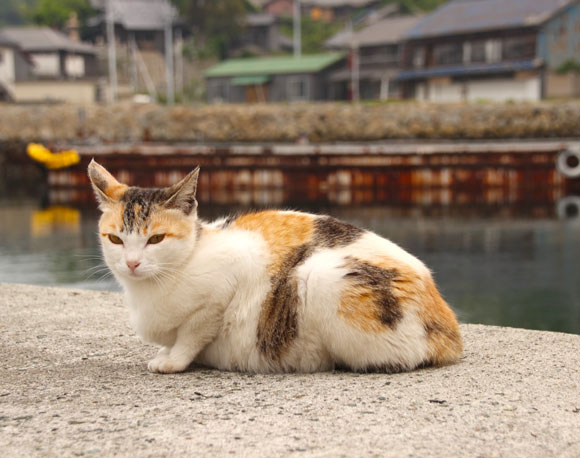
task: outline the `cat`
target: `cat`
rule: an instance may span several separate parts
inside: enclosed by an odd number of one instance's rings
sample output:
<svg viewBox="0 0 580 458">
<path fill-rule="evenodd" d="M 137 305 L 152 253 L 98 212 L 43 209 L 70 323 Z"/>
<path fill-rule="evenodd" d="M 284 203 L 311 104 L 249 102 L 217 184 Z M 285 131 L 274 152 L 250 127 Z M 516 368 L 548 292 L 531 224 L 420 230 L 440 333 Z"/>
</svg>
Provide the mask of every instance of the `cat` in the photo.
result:
<svg viewBox="0 0 580 458">
<path fill-rule="evenodd" d="M 375 234 L 331 217 L 292 211 L 262 211 L 224 218 L 208 223 L 198 218 L 196 195 L 199 166 L 176 185 L 165 188 L 141 188 L 121 184 L 103 167 L 93 160 L 87 169 L 102 213 L 99 223 L 100 238 L 106 263 L 124 289 L 132 326 L 141 340 L 161 346 L 156 357 L 148 363 L 149 372 L 172 373 L 184 371 L 193 362 L 218 369 L 261 373 L 329 371 L 338 368 L 355 371 L 401 372 L 427 366 L 440 366 L 456 362 L 462 353 L 462 342 L 456 317 L 439 293 L 430 272 L 422 262 L 395 244 Z"/>
</svg>

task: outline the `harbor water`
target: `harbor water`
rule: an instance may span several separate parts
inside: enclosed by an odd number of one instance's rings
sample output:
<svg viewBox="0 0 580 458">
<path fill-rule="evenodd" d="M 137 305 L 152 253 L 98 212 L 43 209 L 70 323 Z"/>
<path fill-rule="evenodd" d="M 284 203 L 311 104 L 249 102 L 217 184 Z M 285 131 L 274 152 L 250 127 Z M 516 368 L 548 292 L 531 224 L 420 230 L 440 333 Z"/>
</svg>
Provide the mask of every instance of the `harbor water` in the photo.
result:
<svg viewBox="0 0 580 458">
<path fill-rule="evenodd" d="M 432 271 L 443 295 L 464 322 L 567 332 L 580 334 L 580 218 L 573 214 L 558 217 L 558 210 L 526 211 L 486 211 L 470 208 L 432 212 L 411 207 L 401 208 L 392 205 L 378 204 L 340 206 L 305 202 L 287 207 L 332 215 L 373 231 L 395 242 L 424 261 Z M 92 206 L 49 205 L 37 198 L 21 197 L 4 197 L 0 202 L 0 282 L 22 283 L 77 288 L 115 290 L 120 289 L 102 262 L 97 237 L 98 211 Z M 233 212 L 249 210 L 249 206 L 200 204 L 200 217 L 210 219 Z"/>
</svg>

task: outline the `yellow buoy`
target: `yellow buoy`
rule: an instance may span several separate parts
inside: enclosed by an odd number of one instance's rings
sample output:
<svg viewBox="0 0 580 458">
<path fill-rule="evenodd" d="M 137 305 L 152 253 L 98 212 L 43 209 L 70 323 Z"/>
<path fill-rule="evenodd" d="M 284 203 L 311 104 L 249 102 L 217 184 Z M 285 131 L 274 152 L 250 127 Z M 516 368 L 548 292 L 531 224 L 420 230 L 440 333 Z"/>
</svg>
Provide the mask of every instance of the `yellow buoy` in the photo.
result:
<svg viewBox="0 0 580 458">
<path fill-rule="evenodd" d="M 56 153 L 52 152 L 42 145 L 35 143 L 30 143 L 27 147 L 27 153 L 29 157 L 38 162 L 43 164 L 47 169 L 59 169 L 68 167 L 76 164 L 80 162 L 80 155 L 74 150 L 64 151 Z"/>
</svg>

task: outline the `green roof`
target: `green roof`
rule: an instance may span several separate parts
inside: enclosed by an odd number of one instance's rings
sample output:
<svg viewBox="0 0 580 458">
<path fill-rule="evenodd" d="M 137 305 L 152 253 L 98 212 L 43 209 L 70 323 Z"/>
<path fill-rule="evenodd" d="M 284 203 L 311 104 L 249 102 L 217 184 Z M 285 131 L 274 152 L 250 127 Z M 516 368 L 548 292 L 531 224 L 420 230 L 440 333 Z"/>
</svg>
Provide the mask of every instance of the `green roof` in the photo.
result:
<svg viewBox="0 0 580 458">
<path fill-rule="evenodd" d="M 300 57 L 287 56 L 260 58 L 230 59 L 216 65 L 205 72 L 205 77 L 227 77 L 238 76 L 261 75 L 283 74 L 294 73 L 314 73 L 320 71 L 344 57 L 343 53 L 327 53 L 323 54 L 304 55 Z"/>
</svg>

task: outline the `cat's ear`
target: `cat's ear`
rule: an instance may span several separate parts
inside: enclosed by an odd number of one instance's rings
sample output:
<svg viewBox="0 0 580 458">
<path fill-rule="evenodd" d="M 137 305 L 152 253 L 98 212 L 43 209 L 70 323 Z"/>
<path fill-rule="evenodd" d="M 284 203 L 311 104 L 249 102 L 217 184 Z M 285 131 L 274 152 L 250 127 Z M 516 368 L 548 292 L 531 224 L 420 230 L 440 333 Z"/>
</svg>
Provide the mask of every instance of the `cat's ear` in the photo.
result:
<svg viewBox="0 0 580 458">
<path fill-rule="evenodd" d="M 198 166 L 184 178 L 179 182 L 166 189 L 165 192 L 168 197 L 163 204 L 164 207 L 178 209 L 187 215 L 188 215 L 197 210 L 197 202 L 195 198 L 200 167 Z"/>
<path fill-rule="evenodd" d="M 107 170 L 93 159 L 88 166 L 88 175 L 101 209 L 118 201 L 126 189 L 127 186 L 118 182 Z"/>
</svg>

